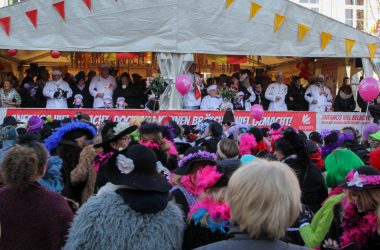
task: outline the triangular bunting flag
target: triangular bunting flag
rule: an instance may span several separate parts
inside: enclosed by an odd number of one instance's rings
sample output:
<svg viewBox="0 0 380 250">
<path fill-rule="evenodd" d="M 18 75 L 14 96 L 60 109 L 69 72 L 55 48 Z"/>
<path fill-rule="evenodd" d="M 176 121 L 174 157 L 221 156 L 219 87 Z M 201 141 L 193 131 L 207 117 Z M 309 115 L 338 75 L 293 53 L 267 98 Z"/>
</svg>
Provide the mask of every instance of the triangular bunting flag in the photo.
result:
<svg viewBox="0 0 380 250">
<path fill-rule="evenodd" d="M 356 42 L 355 40 L 349 39 L 346 38 L 345 41 L 346 53 L 347 57 L 349 57 L 354 46 Z"/>
<path fill-rule="evenodd" d="M 7 17 L 5 17 L 0 19 L 0 23 L 5 33 L 9 36 L 10 32 L 10 25 L 11 17 L 9 16 Z"/>
<path fill-rule="evenodd" d="M 330 41 L 332 37 L 332 34 L 324 32 L 322 32 L 321 35 L 321 45 L 322 51 L 323 51 Z"/>
<path fill-rule="evenodd" d="M 226 8 L 230 7 L 230 5 L 235 1 L 233 0 L 226 0 L 225 8 L 228 9 Z"/>
<path fill-rule="evenodd" d="M 35 28 L 37 28 L 37 22 L 38 10 L 36 9 L 33 10 L 25 12 L 26 15 L 29 19 Z"/>
<path fill-rule="evenodd" d="M 277 13 L 275 14 L 274 23 L 274 32 L 276 32 L 283 23 L 284 22 L 286 18 L 283 16 Z"/>
<path fill-rule="evenodd" d="M 253 2 L 251 2 L 250 15 L 249 20 L 251 21 L 257 13 L 262 7 L 259 5 Z"/>
<path fill-rule="evenodd" d="M 62 18 L 64 21 L 65 19 L 65 2 L 63 1 L 59 2 L 58 2 L 54 4 L 53 5 L 56 10 Z"/>
<path fill-rule="evenodd" d="M 303 24 L 299 24 L 298 27 L 298 34 L 299 42 L 303 42 L 302 41 L 308 32 L 310 28 L 311 27 Z"/>
<path fill-rule="evenodd" d="M 83 0 L 83 1 L 88 8 L 90 10 L 91 10 L 92 0 Z"/>
<path fill-rule="evenodd" d="M 368 44 L 368 48 L 370 56 L 370 59 L 373 60 L 375 56 L 377 48 L 378 48 L 378 45 L 376 44 Z"/>
</svg>

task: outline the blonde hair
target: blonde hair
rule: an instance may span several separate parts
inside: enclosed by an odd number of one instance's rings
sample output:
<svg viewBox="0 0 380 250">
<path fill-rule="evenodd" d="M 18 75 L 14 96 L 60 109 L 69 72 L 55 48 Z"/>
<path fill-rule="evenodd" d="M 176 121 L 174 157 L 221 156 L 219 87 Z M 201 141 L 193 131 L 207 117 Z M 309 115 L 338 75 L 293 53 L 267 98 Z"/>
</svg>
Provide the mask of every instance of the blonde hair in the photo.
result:
<svg viewBox="0 0 380 250">
<path fill-rule="evenodd" d="M 349 198 L 352 199 L 352 196 L 358 196 L 358 202 L 361 203 L 362 208 L 366 211 L 374 211 L 377 217 L 377 218 L 380 218 L 380 188 L 373 188 L 375 189 L 361 190 L 362 191 L 350 190 L 348 192 Z M 379 235 L 380 233 L 380 220 L 378 219 L 377 222 L 377 231 Z"/>
<path fill-rule="evenodd" d="M 239 152 L 239 147 L 235 141 L 225 138 L 224 137 L 217 145 L 217 152 L 218 159 L 222 159 L 220 160 L 227 159 L 231 159 L 236 158 L 239 156 L 240 150 Z"/>
<path fill-rule="evenodd" d="M 300 199 L 301 193 L 297 177 L 293 171 L 286 164 L 278 162 L 270 162 L 266 160 L 257 160 L 250 164 L 240 168 L 234 173 L 230 179 L 227 190 L 227 201 L 231 208 L 232 220 L 238 224 L 241 230 L 246 231 L 252 238 L 259 239 L 263 239 L 278 240 L 284 236 L 288 227 L 291 226 L 298 216 L 300 211 L 301 205 Z"/>
</svg>

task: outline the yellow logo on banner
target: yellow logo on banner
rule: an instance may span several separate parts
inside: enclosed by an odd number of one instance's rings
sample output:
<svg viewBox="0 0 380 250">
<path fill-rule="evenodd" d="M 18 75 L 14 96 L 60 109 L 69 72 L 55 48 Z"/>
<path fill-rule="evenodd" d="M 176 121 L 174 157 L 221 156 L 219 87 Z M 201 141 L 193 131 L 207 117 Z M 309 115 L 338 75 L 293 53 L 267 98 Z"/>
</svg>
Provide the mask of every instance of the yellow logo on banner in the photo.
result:
<svg viewBox="0 0 380 250">
<path fill-rule="evenodd" d="M 228 9 L 226 8 L 230 7 L 230 5 L 235 1 L 233 0 L 226 0 L 225 8 Z"/>
<path fill-rule="evenodd" d="M 326 46 L 327 46 L 330 41 L 332 37 L 332 34 L 324 32 L 322 32 L 321 35 L 321 46 L 322 50 L 324 50 Z"/>
<path fill-rule="evenodd" d="M 373 60 L 375 56 L 377 48 L 378 48 L 378 45 L 376 44 L 368 44 L 368 48 L 370 56 L 370 59 Z"/>
<path fill-rule="evenodd" d="M 356 42 L 355 40 L 345 38 L 347 39 L 345 39 L 346 53 L 347 57 L 349 57 L 354 46 Z"/>
<path fill-rule="evenodd" d="M 298 27 L 298 37 L 300 42 L 302 42 L 302 41 L 308 32 L 310 28 L 311 27 L 303 24 L 299 24 Z"/>
<path fill-rule="evenodd" d="M 253 2 L 251 2 L 250 16 L 249 19 L 251 21 L 257 13 L 262 7 L 259 5 Z"/>
<path fill-rule="evenodd" d="M 275 14 L 274 23 L 274 32 L 276 32 L 283 23 L 284 22 L 286 18 L 283 16 L 277 13 Z"/>
</svg>

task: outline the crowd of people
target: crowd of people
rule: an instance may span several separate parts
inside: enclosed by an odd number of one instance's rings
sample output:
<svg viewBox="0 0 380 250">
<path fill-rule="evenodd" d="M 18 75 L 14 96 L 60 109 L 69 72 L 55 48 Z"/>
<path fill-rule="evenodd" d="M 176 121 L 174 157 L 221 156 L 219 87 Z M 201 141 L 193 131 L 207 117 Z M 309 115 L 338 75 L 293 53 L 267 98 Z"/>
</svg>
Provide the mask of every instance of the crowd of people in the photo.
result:
<svg viewBox="0 0 380 250">
<path fill-rule="evenodd" d="M 267 74 L 255 75 L 249 70 L 245 69 L 228 76 L 223 74 L 218 77 L 212 77 L 204 81 L 196 70 L 196 65 L 193 63 L 186 74 L 190 80 L 190 89 L 183 99 L 183 109 L 194 110 L 223 110 L 223 104 L 230 101 L 234 110 L 249 110 L 253 104 L 261 104 L 265 110 L 274 111 L 305 111 L 326 112 L 330 111 L 343 112 L 353 112 L 357 109 L 353 91 L 348 77 L 345 77 L 336 97 L 326 85 L 325 78 L 321 75 L 309 79 L 309 86 L 305 89 L 301 83 L 301 78 L 296 76 L 292 77 L 290 85 L 285 84 L 285 75 L 281 72 L 276 73 L 274 82 Z M 124 72 L 119 75 L 117 70 L 112 69 L 106 64 L 101 64 L 99 68 L 99 75 L 94 71 L 88 72 L 87 77 L 84 71 L 80 71 L 77 75 L 73 76 L 69 73 L 63 74 L 58 70 L 51 71 L 52 79 L 46 68 L 41 67 L 37 70 L 27 69 L 26 75 L 21 84 L 17 84 L 17 78 L 10 72 L 4 81 L 0 90 L 0 107 L 51 108 L 63 109 L 68 108 L 145 109 L 149 109 L 149 101 L 152 95 L 149 87 L 143 77 L 138 74 L 132 74 L 132 80 L 128 73 Z M 236 89 L 236 96 L 232 98 L 223 96 L 222 90 Z M 365 113 L 367 104 L 358 95 L 357 102 L 361 110 Z"/>
<path fill-rule="evenodd" d="M 179 125 L 169 117 L 165 117 L 160 124 L 138 117 L 131 118 L 128 124 L 106 121 L 97 128 L 92 124 L 88 115 L 79 112 L 73 119 L 53 120 L 49 117 L 31 116 L 25 128 L 12 116 L 5 117 L 0 130 L 1 147 L 0 152 L 0 249 L 140 249 L 262 249 L 380 249 L 380 125 L 370 123 L 362 133 L 350 127 L 337 131 L 325 130 L 309 134 L 275 123 L 268 128 L 246 126 L 238 123 L 222 124 L 208 119 L 196 126 Z"/>
</svg>

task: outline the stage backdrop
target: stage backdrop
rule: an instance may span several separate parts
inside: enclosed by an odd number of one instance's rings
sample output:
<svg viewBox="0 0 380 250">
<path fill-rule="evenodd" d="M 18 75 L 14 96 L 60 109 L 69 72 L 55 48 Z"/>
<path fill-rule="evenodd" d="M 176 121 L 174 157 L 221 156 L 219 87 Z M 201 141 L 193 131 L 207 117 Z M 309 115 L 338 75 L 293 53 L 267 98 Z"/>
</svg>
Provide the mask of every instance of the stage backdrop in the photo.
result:
<svg viewBox="0 0 380 250">
<path fill-rule="evenodd" d="M 0 109 L 0 121 L 6 116 L 12 115 L 20 121 L 26 123 L 31 115 L 44 116 L 52 116 L 52 118 L 61 120 L 67 117 L 73 118 L 79 112 L 85 113 L 90 115 L 92 123 L 99 125 L 106 120 L 110 120 L 120 122 L 128 122 L 132 117 L 139 116 L 151 119 L 159 122 L 165 117 L 170 117 L 175 121 L 182 125 L 186 124 L 191 125 L 196 125 L 206 119 L 210 119 L 221 122 L 225 112 L 217 111 L 195 111 L 173 110 L 161 111 L 157 114 L 153 115 L 145 110 L 112 110 L 90 109 Z M 341 129 L 347 126 L 353 126 L 361 131 L 364 125 L 371 121 L 371 117 L 362 113 L 337 113 L 333 112 L 325 113 L 303 112 L 266 112 L 262 121 L 256 121 L 250 117 L 249 112 L 243 111 L 235 111 L 235 117 L 238 122 L 245 124 L 250 124 L 261 127 L 268 127 L 271 123 L 277 122 L 285 126 L 289 126 L 306 132 L 319 131 L 323 129 Z"/>
</svg>

